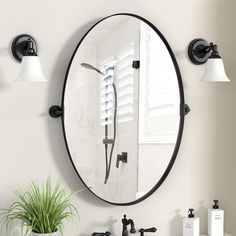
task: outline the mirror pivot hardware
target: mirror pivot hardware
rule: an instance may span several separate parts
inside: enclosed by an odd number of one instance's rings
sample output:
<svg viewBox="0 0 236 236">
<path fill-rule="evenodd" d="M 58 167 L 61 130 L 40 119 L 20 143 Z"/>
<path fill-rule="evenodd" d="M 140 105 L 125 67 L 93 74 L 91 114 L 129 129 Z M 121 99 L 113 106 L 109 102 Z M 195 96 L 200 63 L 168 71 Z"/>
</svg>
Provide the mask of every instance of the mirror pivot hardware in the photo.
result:
<svg viewBox="0 0 236 236">
<path fill-rule="evenodd" d="M 186 103 L 184 106 L 184 114 L 187 115 L 190 111 L 190 109 L 188 105 Z"/>
<path fill-rule="evenodd" d="M 50 107 L 49 111 L 49 115 L 54 118 L 57 118 L 63 115 L 63 110 L 60 106 L 54 105 Z"/>
<path fill-rule="evenodd" d="M 180 116 L 184 116 L 188 114 L 191 110 L 189 106 L 186 104 L 182 105 L 184 104 L 180 104 Z"/>
<path fill-rule="evenodd" d="M 144 236 L 144 232 L 155 232 L 158 230 L 154 227 L 146 229 L 141 228 L 139 231 L 140 232 L 140 236 Z"/>
<path fill-rule="evenodd" d="M 118 154 L 117 156 L 116 167 L 119 168 L 119 163 L 120 161 L 124 163 L 127 163 L 128 161 L 128 153 L 126 152 L 122 152 L 122 154 Z"/>
</svg>

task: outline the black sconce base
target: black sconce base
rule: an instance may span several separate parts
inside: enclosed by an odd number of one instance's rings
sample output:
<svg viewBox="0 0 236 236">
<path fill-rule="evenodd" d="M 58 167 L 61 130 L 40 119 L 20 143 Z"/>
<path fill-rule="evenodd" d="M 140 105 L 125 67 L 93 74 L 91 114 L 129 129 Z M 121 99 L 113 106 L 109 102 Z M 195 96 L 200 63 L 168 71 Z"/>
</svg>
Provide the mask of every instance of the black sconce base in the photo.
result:
<svg viewBox="0 0 236 236">
<path fill-rule="evenodd" d="M 23 57 L 27 51 L 28 49 L 28 44 L 29 38 L 32 42 L 32 45 L 35 53 L 37 53 L 37 46 L 36 42 L 32 36 L 26 34 L 22 34 L 20 35 L 19 35 L 13 40 L 11 48 L 12 53 L 14 58 L 19 62 L 21 62 Z"/>
<path fill-rule="evenodd" d="M 210 50 L 209 49 L 209 44 L 206 40 L 199 38 L 198 38 L 191 41 L 188 47 L 188 54 L 189 58 L 192 63 L 197 65 L 204 64 L 208 59 L 211 54 Z"/>
</svg>

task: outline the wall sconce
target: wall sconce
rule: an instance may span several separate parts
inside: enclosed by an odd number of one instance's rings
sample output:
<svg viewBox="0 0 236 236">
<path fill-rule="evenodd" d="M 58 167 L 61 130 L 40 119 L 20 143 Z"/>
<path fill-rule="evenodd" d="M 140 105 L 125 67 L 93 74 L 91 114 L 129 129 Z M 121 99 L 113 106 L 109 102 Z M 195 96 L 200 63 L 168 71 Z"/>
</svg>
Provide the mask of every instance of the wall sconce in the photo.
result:
<svg viewBox="0 0 236 236">
<path fill-rule="evenodd" d="M 47 81 L 43 73 L 41 68 L 40 61 L 37 55 L 37 45 L 33 37 L 29 35 L 25 34 L 23 34 L 18 36 L 13 40 L 11 49 L 14 57 L 18 62 L 22 63 L 21 67 L 20 72 L 16 80 L 17 81 L 21 82 L 40 81 Z"/>
<path fill-rule="evenodd" d="M 222 60 L 218 52 L 218 50 L 217 45 L 216 45 L 211 42 L 210 44 L 206 41 L 203 39 L 198 38 L 191 41 L 188 48 L 188 56 L 192 63 L 198 65 L 206 63 L 206 69 L 202 79 L 202 81 L 218 82 L 216 81 L 226 82 L 230 81 L 225 72 L 224 65 Z"/>
</svg>

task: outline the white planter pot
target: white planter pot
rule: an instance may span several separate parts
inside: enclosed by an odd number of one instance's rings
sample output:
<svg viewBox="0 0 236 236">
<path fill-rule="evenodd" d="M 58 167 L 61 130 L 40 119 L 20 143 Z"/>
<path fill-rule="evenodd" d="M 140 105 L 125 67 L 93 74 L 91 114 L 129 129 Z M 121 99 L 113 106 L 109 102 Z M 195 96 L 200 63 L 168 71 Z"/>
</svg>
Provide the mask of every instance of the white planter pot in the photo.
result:
<svg viewBox="0 0 236 236">
<path fill-rule="evenodd" d="M 61 236 L 60 232 L 58 230 L 57 232 L 44 234 L 37 233 L 31 232 L 30 236 Z"/>
</svg>

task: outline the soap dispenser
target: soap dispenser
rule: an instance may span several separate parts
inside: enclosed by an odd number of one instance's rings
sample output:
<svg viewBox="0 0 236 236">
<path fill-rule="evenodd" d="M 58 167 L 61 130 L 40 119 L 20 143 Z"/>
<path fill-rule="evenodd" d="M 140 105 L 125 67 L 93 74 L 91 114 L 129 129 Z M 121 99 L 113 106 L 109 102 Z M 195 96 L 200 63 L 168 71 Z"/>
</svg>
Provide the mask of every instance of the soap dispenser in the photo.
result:
<svg viewBox="0 0 236 236">
<path fill-rule="evenodd" d="M 208 210 L 208 235 L 211 236 L 224 236 L 224 212 L 222 208 L 221 210 L 219 206 L 219 202 L 218 200 L 214 200 L 214 204 L 212 208 Z"/>
<path fill-rule="evenodd" d="M 183 220 L 183 236 L 199 236 L 199 232 L 200 224 L 199 218 L 194 216 L 193 211 L 194 213 L 194 209 L 189 209 L 188 213 L 189 213 L 187 218 L 186 216 Z"/>
</svg>

